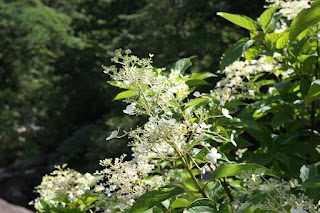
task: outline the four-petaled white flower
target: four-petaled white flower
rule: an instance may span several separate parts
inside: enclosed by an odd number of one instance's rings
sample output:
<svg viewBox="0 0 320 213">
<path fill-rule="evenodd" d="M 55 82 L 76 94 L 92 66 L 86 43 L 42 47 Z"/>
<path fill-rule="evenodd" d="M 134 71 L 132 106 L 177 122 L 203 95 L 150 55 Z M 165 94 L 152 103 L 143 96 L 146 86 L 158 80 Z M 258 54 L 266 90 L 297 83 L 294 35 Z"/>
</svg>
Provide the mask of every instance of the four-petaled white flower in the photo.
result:
<svg viewBox="0 0 320 213">
<path fill-rule="evenodd" d="M 206 157 L 209 161 L 210 160 L 211 163 L 213 164 L 217 163 L 217 159 L 219 159 L 223 156 L 219 153 L 217 153 L 217 149 L 214 147 L 209 151 L 211 152 L 207 154 Z"/>
<path fill-rule="evenodd" d="M 229 110 L 224 108 L 222 108 L 222 112 L 223 116 L 226 116 L 224 117 L 232 119 L 233 117 L 229 115 Z"/>
<path fill-rule="evenodd" d="M 137 104 L 133 103 L 129 105 L 128 105 L 125 110 L 123 110 L 124 113 L 129 114 L 134 113 L 132 112 L 136 109 L 135 105 Z"/>
<path fill-rule="evenodd" d="M 112 131 L 110 136 L 106 138 L 106 140 L 110 140 L 117 137 L 118 133 L 118 132 L 119 131 L 116 130 Z"/>
</svg>

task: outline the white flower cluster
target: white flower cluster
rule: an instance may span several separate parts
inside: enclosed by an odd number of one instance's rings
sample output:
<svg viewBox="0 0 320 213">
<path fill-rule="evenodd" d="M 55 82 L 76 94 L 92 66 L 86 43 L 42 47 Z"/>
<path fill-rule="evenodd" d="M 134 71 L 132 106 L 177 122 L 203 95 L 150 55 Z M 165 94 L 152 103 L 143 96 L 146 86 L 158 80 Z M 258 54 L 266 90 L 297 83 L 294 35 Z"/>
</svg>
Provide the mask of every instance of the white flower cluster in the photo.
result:
<svg viewBox="0 0 320 213">
<path fill-rule="evenodd" d="M 279 13 L 281 14 L 289 20 L 293 20 L 301 11 L 303 9 L 309 8 L 313 0 L 266 0 L 266 2 L 270 4 L 265 7 L 271 7 L 280 6 L 280 8 Z"/>
<path fill-rule="evenodd" d="M 180 77 L 180 73 L 176 72 L 171 72 L 170 76 L 161 75 L 161 69 L 156 69 L 151 65 L 152 61 L 152 55 L 148 58 L 140 59 L 136 56 L 130 55 L 131 51 L 126 49 L 124 56 L 121 52 L 121 49 L 115 51 L 115 56 L 113 59 L 114 62 L 122 65 L 122 68 L 118 69 L 114 66 L 108 67 L 104 67 L 104 72 L 110 75 L 111 79 L 123 85 L 123 88 L 131 89 L 136 96 L 126 99 L 126 102 L 130 103 L 123 112 L 131 115 L 138 114 L 146 114 L 153 117 L 156 113 L 156 110 L 168 111 L 171 106 L 175 105 L 174 101 L 180 103 L 183 98 L 187 96 L 189 87 L 187 85 Z"/>
<path fill-rule="evenodd" d="M 255 204 L 251 206 L 251 210 L 258 208 L 265 210 L 268 212 L 272 212 L 287 213 L 286 206 L 289 205 L 290 209 L 290 213 L 297 213 L 318 212 L 319 208 L 317 208 L 309 198 L 303 194 L 300 193 L 296 195 L 289 192 L 291 188 L 289 183 L 285 181 L 281 181 L 273 179 L 268 179 L 268 180 L 263 177 L 264 175 L 261 171 L 257 170 L 256 171 L 243 173 L 238 178 L 244 181 L 245 190 L 239 190 L 240 193 L 250 199 L 253 196 L 259 191 L 266 194 L 266 198 L 264 202 Z M 236 202 L 233 206 L 237 206 L 237 208 L 241 208 L 242 205 L 247 205 L 244 203 Z"/>
<path fill-rule="evenodd" d="M 109 74 L 111 78 L 124 88 L 132 90 L 135 95 L 125 100 L 129 105 L 122 111 L 127 114 L 134 115 L 145 114 L 149 116 L 149 121 L 143 127 L 139 127 L 126 133 L 132 140 L 131 144 L 134 158 L 130 161 L 124 161 L 125 155 L 115 159 L 114 162 L 110 159 L 105 159 L 99 163 L 107 168 L 96 174 L 103 175 L 107 179 L 105 183 L 96 186 L 95 190 L 100 196 L 98 203 L 105 205 L 105 212 L 112 212 L 121 211 L 130 207 L 134 202 L 137 197 L 152 189 L 154 189 L 165 183 L 164 177 L 153 176 L 149 181 L 148 173 L 153 169 L 153 164 L 149 163 L 156 158 L 165 158 L 171 160 L 176 160 L 190 153 L 193 146 L 204 143 L 204 139 L 207 133 L 214 135 L 218 135 L 219 131 L 214 132 L 212 129 L 212 124 L 207 124 L 209 118 L 213 118 L 209 111 L 203 108 L 192 111 L 182 111 L 183 101 L 189 93 L 189 88 L 182 78 L 181 73 L 173 71 L 167 76 L 161 74 L 159 70 L 154 69 L 151 65 L 151 58 L 141 60 L 134 56 L 129 55 L 131 51 L 126 51 L 124 56 L 119 49 L 112 60 L 123 67 L 119 69 L 113 67 L 105 68 L 105 72 Z M 213 162 L 222 156 L 212 149 L 211 154 L 208 159 Z M 106 140 L 110 140 L 118 137 L 119 130 L 114 130 Z M 227 109 L 222 109 L 223 116 L 232 119 Z M 223 141 L 229 141 L 236 145 L 232 137 L 231 141 L 221 136 Z M 193 96 L 200 97 L 200 92 L 195 92 Z"/>
<path fill-rule="evenodd" d="M 186 150 L 187 142 L 186 136 L 189 130 L 186 124 L 176 121 L 175 119 L 155 118 L 145 124 L 143 128 L 138 128 L 130 132 L 129 136 L 135 140 L 132 143 L 133 149 L 136 154 L 143 155 L 149 153 L 148 155 L 155 157 L 162 157 L 173 156 L 177 154 L 176 151 L 181 151 Z"/>
<path fill-rule="evenodd" d="M 115 212 L 118 207 L 121 210 L 131 206 L 134 203 L 135 199 L 148 191 L 157 188 L 165 183 L 163 177 L 155 176 L 147 180 L 148 173 L 153 169 L 154 165 L 146 162 L 141 161 L 136 163 L 132 161 L 123 161 L 126 156 L 125 154 L 119 158 L 115 158 L 113 163 L 113 160 L 108 158 L 100 161 L 100 164 L 107 168 L 97 173 L 105 177 L 106 181 L 95 187 L 95 191 L 100 195 L 99 203 L 103 203 L 105 207 L 105 212 Z"/>
<path fill-rule="evenodd" d="M 62 200 L 68 199 L 70 202 L 74 202 L 78 201 L 85 192 L 90 190 L 90 187 L 95 184 L 98 180 L 96 177 L 88 173 L 82 174 L 72 169 L 66 168 L 66 163 L 62 167 L 57 165 L 55 170 L 49 175 L 45 175 L 42 179 L 41 184 L 35 188 L 40 195 L 40 199 L 45 199 L 43 200 L 48 201 L 54 205 L 65 205 L 64 203 L 60 203 L 61 199 Z"/>
<path fill-rule="evenodd" d="M 272 71 L 274 67 L 274 63 L 263 63 L 267 57 L 263 56 L 256 60 L 249 60 L 251 61 L 245 60 L 246 61 L 238 60 L 236 61 L 224 69 L 221 73 L 226 76 L 216 84 L 215 89 L 210 94 L 219 100 L 219 101 L 223 103 L 230 100 L 234 99 L 236 94 L 241 94 L 249 92 L 249 94 L 253 93 L 253 90 L 250 90 L 250 85 L 248 82 L 253 79 L 254 76 L 260 73 L 264 72 L 268 72 Z"/>
</svg>

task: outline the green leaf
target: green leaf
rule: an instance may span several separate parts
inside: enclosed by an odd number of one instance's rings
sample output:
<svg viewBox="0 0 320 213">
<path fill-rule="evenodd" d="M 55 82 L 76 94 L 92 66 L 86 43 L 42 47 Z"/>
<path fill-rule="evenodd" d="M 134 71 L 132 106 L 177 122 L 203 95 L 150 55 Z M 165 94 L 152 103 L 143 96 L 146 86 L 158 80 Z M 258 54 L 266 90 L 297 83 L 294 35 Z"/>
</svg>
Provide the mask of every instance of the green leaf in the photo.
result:
<svg viewBox="0 0 320 213">
<path fill-rule="evenodd" d="M 182 182 L 183 186 L 189 190 L 193 190 L 196 191 L 198 190 L 197 186 L 194 182 L 190 175 L 188 173 L 184 178 Z"/>
<path fill-rule="evenodd" d="M 285 46 L 288 42 L 289 38 L 289 33 L 283 33 L 283 35 L 278 39 L 276 43 L 276 47 L 277 49 L 281 49 L 285 47 Z"/>
<path fill-rule="evenodd" d="M 246 38 L 240 40 L 228 49 L 222 59 L 220 63 L 220 70 L 224 70 L 224 69 L 235 61 L 243 55 L 243 53 L 245 53 L 249 47 L 253 45 L 254 41 L 250 39 Z"/>
<path fill-rule="evenodd" d="M 259 21 L 261 25 L 264 32 L 266 32 L 269 24 L 272 19 L 274 13 L 279 7 L 278 5 L 277 7 L 273 7 L 268 9 L 262 13 L 259 19 Z"/>
<path fill-rule="evenodd" d="M 211 85 L 204 80 L 198 79 L 193 79 L 191 80 L 187 80 L 186 83 L 189 87 L 203 85 Z"/>
<path fill-rule="evenodd" d="M 276 44 L 279 38 L 280 39 L 283 35 L 284 34 L 286 33 L 269 33 L 271 34 L 267 34 L 265 37 L 266 42 L 269 47 L 272 48 L 275 46 L 276 46 Z"/>
<path fill-rule="evenodd" d="M 50 207 L 50 206 L 45 200 L 41 199 L 40 201 L 36 203 L 35 208 L 36 206 L 36 209 L 40 210 L 44 210 L 46 212 L 51 212 Z"/>
<path fill-rule="evenodd" d="M 291 119 L 291 110 L 284 109 L 276 113 L 272 119 L 271 125 L 273 129 L 274 130 L 275 130 L 284 125 L 285 122 Z"/>
<path fill-rule="evenodd" d="M 163 213 L 165 212 L 161 209 L 157 207 L 156 207 L 152 209 L 150 213 Z M 148 212 L 143 212 L 146 213 Z"/>
<path fill-rule="evenodd" d="M 183 198 L 178 198 L 178 199 L 172 202 L 171 207 L 172 208 L 178 208 L 187 207 L 189 205 L 189 201 Z"/>
<path fill-rule="evenodd" d="M 302 185 L 303 187 L 308 188 L 316 188 L 320 187 L 320 175 L 316 175 L 318 176 L 313 176 L 306 180 Z"/>
<path fill-rule="evenodd" d="M 296 39 L 297 36 L 302 32 L 312 25 L 316 24 L 319 20 L 320 22 L 320 8 L 319 3 L 312 6 L 312 7 L 307 9 L 303 9 L 296 17 L 293 21 L 290 27 L 290 33 L 289 37 L 290 41 L 291 42 Z"/>
<path fill-rule="evenodd" d="M 200 107 L 207 105 L 210 103 L 210 100 L 209 100 L 205 98 L 198 98 L 190 100 L 185 106 L 185 108 L 189 114 L 190 111 L 190 113 L 199 108 Z"/>
<path fill-rule="evenodd" d="M 257 30 L 256 28 L 255 21 L 248 17 L 244 16 L 238 15 L 222 12 L 218 12 L 217 15 L 218 15 L 235 24 L 239 26 L 249 30 L 251 31 L 255 31 Z"/>
<path fill-rule="evenodd" d="M 136 96 L 137 96 L 140 94 L 136 92 L 138 91 L 127 90 L 119 93 L 118 93 L 114 99 L 114 100 L 118 100 L 131 97 Z"/>
<path fill-rule="evenodd" d="M 315 0 L 312 4 L 311 6 L 313 7 L 317 7 L 320 6 L 320 0 Z"/>
<path fill-rule="evenodd" d="M 218 194 L 220 193 L 218 193 L 222 188 L 222 186 L 220 182 L 215 182 L 217 183 L 213 186 L 215 187 L 210 188 L 209 191 L 209 197 L 213 200 L 219 199 L 218 198 Z"/>
<path fill-rule="evenodd" d="M 216 77 L 218 76 L 214 74 L 209 72 L 206 72 L 202 73 L 192 73 L 190 77 L 186 79 L 190 80 L 193 79 L 198 79 L 202 80 L 212 77 Z"/>
<path fill-rule="evenodd" d="M 114 81 L 107 81 L 107 83 L 113 86 L 125 89 L 131 89 L 138 90 L 138 88 L 132 85 L 123 83 L 124 82 Z"/>
<path fill-rule="evenodd" d="M 191 56 L 193 57 L 185 58 L 181 59 L 176 62 L 171 69 L 171 71 L 182 73 L 184 73 L 192 64 L 191 59 L 195 57 L 196 56 Z"/>
<path fill-rule="evenodd" d="M 188 209 L 184 210 L 184 213 L 212 213 L 217 212 L 216 208 L 215 207 L 211 202 L 209 199 L 203 198 L 201 198 L 196 200 L 192 203 L 191 204 Z"/>
<path fill-rule="evenodd" d="M 175 185 L 167 185 L 169 186 L 160 187 L 159 189 L 148 192 L 138 198 L 135 202 L 131 208 L 129 212 L 132 213 L 142 213 L 156 205 L 168 199 L 176 196 L 185 192 L 185 191 L 182 187 Z"/>
<path fill-rule="evenodd" d="M 251 163 L 247 163 L 249 164 L 230 164 L 226 165 L 226 164 L 220 166 L 215 170 L 213 172 L 211 176 L 211 179 L 215 180 L 215 179 L 232 176 L 235 176 L 245 172 L 253 172 L 258 169 L 263 173 L 266 175 L 274 176 L 269 169 L 260 165 Z"/>
<path fill-rule="evenodd" d="M 277 160 L 283 164 L 288 168 L 290 168 L 290 164 L 291 164 L 289 156 L 283 153 L 279 153 L 279 152 L 274 155 L 274 156 Z"/>
<path fill-rule="evenodd" d="M 196 155 L 195 160 L 199 163 L 203 163 L 208 162 L 208 158 L 207 160 L 206 156 L 209 152 L 210 151 L 206 148 L 202 148 L 200 152 Z"/>
<path fill-rule="evenodd" d="M 320 97 L 320 79 L 316 79 L 318 80 L 313 81 L 311 84 L 310 88 L 308 92 L 308 95 L 306 99 L 306 104 L 309 104 L 316 100 L 318 100 Z"/>
</svg>

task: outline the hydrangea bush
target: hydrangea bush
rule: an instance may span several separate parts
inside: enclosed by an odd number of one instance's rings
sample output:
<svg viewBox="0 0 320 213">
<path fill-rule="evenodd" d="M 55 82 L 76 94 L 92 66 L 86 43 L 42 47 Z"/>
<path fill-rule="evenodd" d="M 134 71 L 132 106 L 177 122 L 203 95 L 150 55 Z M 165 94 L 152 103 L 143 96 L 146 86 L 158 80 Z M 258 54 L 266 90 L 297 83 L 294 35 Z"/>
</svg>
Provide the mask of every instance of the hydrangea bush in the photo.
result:
<svg viewBox="0 0 320 213">
<path fill-rule="evenodd" d="M 123 155 L 118 158 L 100 160 L 103 169 L 92 174 L 80 174 L 64 165 L 45 177 L 36 190 L 40 195 L 34 202 L 35 208 L 41 212 L 180 212 L 188 213 L 205 212 L 237 213 L 284 212 L 296 213 L 319 212 L 320 185 L 319 154 L 320 139 L 319 134 L 320 118 L 319 41 L 320 1 L 276 1 L 268 0 L 269 7 L 256 21 L 248 17 L 221 12 L 218 15 L 249 31 L 249 37 L 242 39 L 228 49 L 220 62 L 223 77 L 209 94 L 195 91 L 197 85 L 207 84 L 206 79 L 215 76 L 210 73 L 193 73 L 188 75 L 184 72 L 191 66 L 191 58 L 185 58 L 178 61 L 169 72 L 152 66 L 152 57 L 140 59 L 132 54 L 130 50 L 116 50 L 113 60 L 114 66 L 104 67 L 104 72 L 110 76 L 110 84 L 125 90 L 116 95 L 115 100 L 122 100 L 128 104 L 123 111 L 127 115 L 147 117 L 145 124 L 129 131 L 113 130 L 105 140 L 114 140 L 121 137 L 128 137 L 133 157 Z"/>
</svg>

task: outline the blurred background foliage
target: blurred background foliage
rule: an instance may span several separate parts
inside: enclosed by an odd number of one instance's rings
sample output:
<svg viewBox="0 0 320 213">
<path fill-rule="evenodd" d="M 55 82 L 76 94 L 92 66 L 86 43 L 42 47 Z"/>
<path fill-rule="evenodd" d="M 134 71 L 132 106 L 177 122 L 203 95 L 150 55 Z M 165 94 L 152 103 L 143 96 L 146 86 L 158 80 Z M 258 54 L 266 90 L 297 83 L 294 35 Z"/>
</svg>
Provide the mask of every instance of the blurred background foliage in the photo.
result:
<svg viewBox="0 0 320 213">
<path fill-rule="evenodd" d="M 218 69 L 221 56 L 227 47 L 242 37 L 246 32 L 217 16 L 217 12 L 221 11 L 244 14 L 251 17 L 257 17 L 263 10 L 264 0 L 258 0 L 248 5 L 247 1 L 217 0 L 196 1 L 192 0 L 68 0 L 0 0 L 0 167 L 2 172 L 10 172 L 39 167 L 50 169 L 52 165 L 62 162 L 67 162 L 69 166 L 80 171 L 93 171 L 99 168 L 98 161 L 106 157 L 114 157 L 129 151 L 126 139 L 106 142 L 105 139 L 111 131 L 118 128 L 125 129 L 136 126 L 139 121 L 134 117 L 125 116 L 122 112 L 125 104 L 111 100 L 119 91 L 106 84 L 107 76 L 102 72 L 101 65 L 109 65 L 114 50 L 118 48 L 129 49 L 137 56 L 144 57 L 151 53 L 155 54 L 154 67 L 169 67 L 179 59 L 196 55 L 190 72 L 211 72 L 215 73 Z M 39 184 L 43 174 L 49 172 L 45 169 L 36 172 L 35 185 Z M 17 203 L 19 199 L 10 197 L 3 189 L 0 196 Z M 0 174 L 0 185 L 6 184 L 5 177 L 11 177 Z M 31 193 L 34 185 L 25 188 L 25 193 Z M 211 90 L 213 86 L 203 89 Z M 27 201 L 34 197 L 26 197 Z"/>
</svg>

